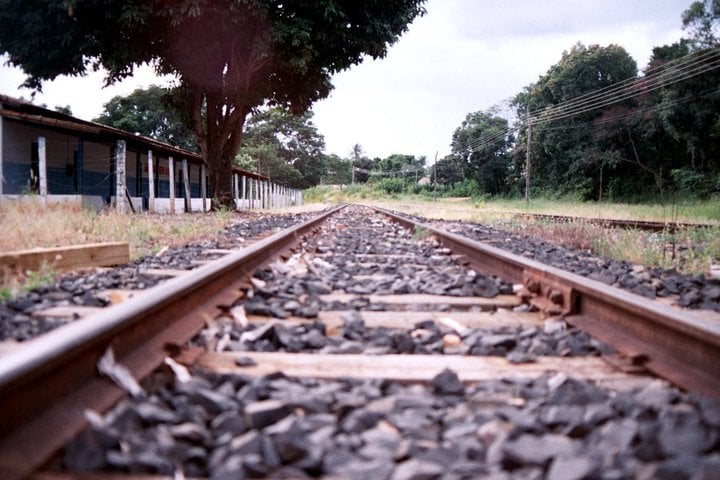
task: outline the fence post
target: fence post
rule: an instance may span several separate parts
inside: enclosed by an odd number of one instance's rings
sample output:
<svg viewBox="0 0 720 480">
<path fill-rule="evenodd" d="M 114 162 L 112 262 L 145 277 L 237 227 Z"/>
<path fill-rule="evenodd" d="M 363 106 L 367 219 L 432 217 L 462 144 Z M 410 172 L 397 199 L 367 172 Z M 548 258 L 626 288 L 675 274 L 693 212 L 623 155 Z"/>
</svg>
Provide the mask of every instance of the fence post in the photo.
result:
<svg viewBox="0 0 720 480">
<path fill-rule="evenodd" d="M 238 209 L 238 204 L 240 204 L 236 201 L 240 199 L 239 174 L 233 174 L 234 188 L 234 193 L 233 204 L 235 205 L 235 209 Z"/>
<path fill-rule="evenodd" d="M 202 202 L 202 211 L 205 212 L 207 211 L 206 198 L 207 200 L 207 193 L 205 164 L 201 162 L 200 175 L 200 182 Z"/>
<path fill-rule="evenodd" d="M 168 156 L 168 170 L 169 192 L 170 210 L 170 214 L 175 214 L 175 189 L 174 160 L 172 156 Z"/>
<path fill-rule="evenodd" d="M 155 211 L 155 185 L 154 180 L 155 178 L 153 152 L 150 148 L 147 153 L 148 171 L 148 209 L 151 213 Z"/>
<path fill-rule="evenodd" d="M 43 205 L 45 205 L 47 200 L 47 173 L 46 150 L 46 141 L 45 137 L 41 136 L 38 139 L 38 168 L 39 192 Z"/>
<path fill-rule="evenodd" d="M 117 213 L 126 214 L 126 209 L 125 191 L 126 185 L 126 142 L 123 140 L 117 140 L 116 157 L 116 187 L 115 191 L 116 209 Z"/>
<path fill-rule="evenodd" d="M 183 177 L 185 204 L 185 210 L 188 214 L 192 212 L 192 208 L 190 187 L 189 178 L 189 168 L 187 159 L 182 160 Z"/>
</svg>

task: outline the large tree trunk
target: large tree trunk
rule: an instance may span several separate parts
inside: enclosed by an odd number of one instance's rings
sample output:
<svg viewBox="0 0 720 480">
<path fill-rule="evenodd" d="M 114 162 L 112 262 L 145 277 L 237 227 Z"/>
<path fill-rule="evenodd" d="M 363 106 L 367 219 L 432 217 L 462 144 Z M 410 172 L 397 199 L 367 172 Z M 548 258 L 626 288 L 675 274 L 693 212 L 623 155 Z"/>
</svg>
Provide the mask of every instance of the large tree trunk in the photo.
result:
<svg viewBox="0 0 720 480">
<path fill-rule="evenodd" d="M 200 148 L 207 165 L 210 184 L 213 194 L 212 209 L 223 208 L 234 208 L 231 186 L 234 161 L 240 147 L 243 136 L 243 126 L 250 109 L 243 106 L 226 105 L 223 97 L 210 94 L 196 94 L 194 109 L 194 127 Z M 205 113 L 203 119 L 203 106 L 205 106 Z"/>
</svg>

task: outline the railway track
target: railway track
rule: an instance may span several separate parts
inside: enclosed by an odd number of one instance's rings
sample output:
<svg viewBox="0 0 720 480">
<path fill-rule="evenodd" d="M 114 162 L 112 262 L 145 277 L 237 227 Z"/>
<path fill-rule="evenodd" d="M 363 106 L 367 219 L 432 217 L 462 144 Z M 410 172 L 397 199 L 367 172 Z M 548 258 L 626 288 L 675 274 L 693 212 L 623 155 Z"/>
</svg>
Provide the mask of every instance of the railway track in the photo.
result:
<svg viewBox="0 0 720 480">
<path fill-rule="evenodd" d="M 0 357 L 0 477 L 71 479 L 79 472 L 91 471 L 221 478 L 264 476 L 351 478 L 475 478 L 484 474 L 505 478 L 625 478 L 715 471 L 720 453 L 720 404 L 697 394 L 720 398 L 720 321 L 665 306 L 386 212 L 346 206 L 288 229 L 40 337 Z M 693 394 L 669 386 L 668 381 Z"/>
<path fill-rule="evenodd" d="M 704 223 L 696 223 L 672 221 L 659 221 L 637 220 L 592 218 L 558 215 L 523 213 L 513 215 L 524 219 L 541 220 L 562 223 L 582 222 L 607 228 L 617 228 L 643 230 L 655 232 L 666 232 L 673 233 L 678 230 L 685 229 L 718 228 L 718 224 Z"/>
</svg>

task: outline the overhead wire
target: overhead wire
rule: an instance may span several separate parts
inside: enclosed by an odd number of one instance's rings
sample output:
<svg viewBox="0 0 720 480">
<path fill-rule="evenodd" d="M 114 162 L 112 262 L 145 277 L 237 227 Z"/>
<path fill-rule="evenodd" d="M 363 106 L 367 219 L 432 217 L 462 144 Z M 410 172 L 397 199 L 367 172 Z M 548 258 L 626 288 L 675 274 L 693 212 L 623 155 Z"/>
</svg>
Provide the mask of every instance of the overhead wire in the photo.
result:
<svg viewBox="0 0 720 480">
<path fill-rule="evenodd" d="M 720 49 L 716 48 L 696 54 L 690 54 L 684 57 L 666 63 L 658 67 L 653 68 L 651 73 L 639 78 L 633 77 L 559 103 L 548 108 L 550 113 L 546 112 L 534 115 L 523 114 L 518 120 L 518 124 L 537 125 L 552 122 L 609 106 L 688 79 L 693 77 L 720 68 Z M 507 128 L 471 142 L 465 146 L 466 151 L 471 153 L 486 147 L 506 138 L 512 133 L 519 131 L 520 126 Z"/>
</svg>

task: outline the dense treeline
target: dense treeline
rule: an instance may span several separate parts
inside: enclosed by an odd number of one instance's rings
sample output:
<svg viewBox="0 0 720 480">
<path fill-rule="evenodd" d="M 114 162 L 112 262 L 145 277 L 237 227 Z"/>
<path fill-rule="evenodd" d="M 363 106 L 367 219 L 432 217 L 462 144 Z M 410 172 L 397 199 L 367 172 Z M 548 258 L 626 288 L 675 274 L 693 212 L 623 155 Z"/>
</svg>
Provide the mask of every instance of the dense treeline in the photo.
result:
<svg viewBox="0 0 720 480">
<path fill-rule="evenodd" d="M 320 184 L 374 183 L 379 189 L 392 193 L 432 189 L 446 195 L 559 196 L 570 195 L 582 200 L 630 200 L 678 194 L 704 198 L 720 193 L 720 0 L 706 0 L 693 3 L 683 14 L 682 22 L 687 36 L 675 44 L 655 47 L 648 65 L 640 71 L 635 60 L 620 45 L 573 45 L 545 74 L 511 98 L 513 118 L 502 118 L 498 108 L 469 113 L 451 137 L 451 153 L 426 169 L 426 157 L 398 154 L 383 158 L 368 158 L 360 145 L 354 145 L 346 158 L 326 154 L 324 140 L 312 122 L 312 111 L 297 116 L 279 107 L 256 109 L 244 126 L 243 143 L 235 161 L 238 165 L 271 177 L 274 181 L 300 189 Z M 98 120 L 195 149 L 192 136 L 174 116 L 172 95 L 156 86 L 146 91 L 136 91 L 129 102 L 118 97 L 106 105 L 106 113 Z"/>
<path fill-rule="evenodd" d="M 437 181 L 452 189 L 460 177 L 471 180 L 476 194 L 524 195 L 529 179 L 530 195 L 573 195 L 580 199 L 627 199 L 662 196 L 672 192 L 706 198 L 720 191 L 720 46 L 717 33 L 720 10 L 720 0 L 693 3 L 682 17 L 688 37 L 672 45 L 656 47 L 646 68 L 639 75 L 636 63 L 622 47 L 576 44 L 534 84 L 529 85 L 511 100 L 518 119 L 511 127 L 493 111 L 471 113 L 453 135 L 451 154 L 438 163 Z"/>
</svg>

